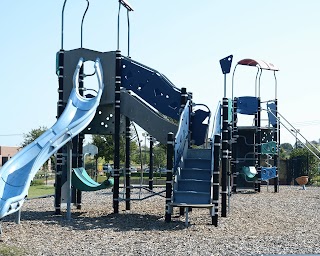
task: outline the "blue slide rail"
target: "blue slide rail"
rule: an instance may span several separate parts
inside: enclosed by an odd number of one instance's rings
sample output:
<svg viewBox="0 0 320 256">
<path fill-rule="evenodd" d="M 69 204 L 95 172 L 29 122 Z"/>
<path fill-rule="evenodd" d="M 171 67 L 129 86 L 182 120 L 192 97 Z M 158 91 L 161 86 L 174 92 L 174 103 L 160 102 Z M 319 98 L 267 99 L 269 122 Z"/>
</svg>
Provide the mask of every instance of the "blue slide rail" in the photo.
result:
<svg viewBox="0 0 320 256">
<path fill-rule="evenodd" d="M 73 77 L 73 88 L 64 111 L 54 125 L 33 142 L 26 146 L 7 162 L 0 171 L 0 219 L 19 210 L 22 206 L 27 196 L 30 184 L 37 172 L 44 163 L 65 144 L 87 127 L 94 117 L 97 108 L 100 102 L 101 96 L 104 88 L 102 74 L 102 68 L 99 58 L 95 63 L 95 72 L 97 76 L 99 87 L 97 94 L 94 98 L 85 98 L 79 94 L 79 72 L 84 60 L 80 58 Z"/>
<path fill-rule="evenodd" d="M 213 127 L 212 129 L 211 140 L 210 138 L 211 144 L 211 157 L 212 161 L 211 165 L 211 169 L 214 170 L 214 153 L 215 155 L 214 146 L 216 136 L 221 136 L 221 103 L 219 100 L 217 107 L 214 117 Z"/>
<path fill-rule="evenodd" d="M 191 102 L 188 100 L 181 114 L 180 118 L 179 127 L 177 133 L 175 137 L 174 154 L 174 173 L 176 173 L 177 169 L 180 165 L 180 164 L 183 159 L 184 154 L 188 148 L 189 144 L 189 137 L 190 117 L 190 113 L 191 105 L 190 107 Z"/>
</svg>

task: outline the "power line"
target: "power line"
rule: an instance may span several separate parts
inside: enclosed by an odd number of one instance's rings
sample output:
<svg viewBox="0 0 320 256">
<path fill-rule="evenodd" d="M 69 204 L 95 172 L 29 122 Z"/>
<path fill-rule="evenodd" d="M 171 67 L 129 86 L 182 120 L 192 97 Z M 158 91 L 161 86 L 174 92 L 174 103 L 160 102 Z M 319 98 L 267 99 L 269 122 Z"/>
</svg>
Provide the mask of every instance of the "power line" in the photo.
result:
<svg viewBox="0 0 320 256">
<path fill-rule="evenodd" d="M 315 126 L 320 125 L 320 120 L 310 120 L 308 121 L 302 121 L 296 122 L 292 122 L 293 125 L 298 126 Z"/>
<path fill-rule="evenodd" d="M 1 137 L 16 136 L 23 136 L 23 134 L 0 134 Z"/>
</svg>

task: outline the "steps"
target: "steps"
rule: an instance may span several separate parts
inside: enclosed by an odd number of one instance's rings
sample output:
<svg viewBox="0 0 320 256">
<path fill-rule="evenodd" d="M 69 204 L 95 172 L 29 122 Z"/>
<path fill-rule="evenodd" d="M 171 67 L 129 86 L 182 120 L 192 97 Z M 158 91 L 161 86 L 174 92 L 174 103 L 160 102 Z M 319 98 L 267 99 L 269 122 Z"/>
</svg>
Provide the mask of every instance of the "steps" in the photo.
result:
<svg viewBox="0 0 320 256">
<path fill-rule="evenodd" d="M 188 149 L 187 157 L 184 161 L 184 167 L 180 170 L 180 174 L 175 185 L 173 193 L 173 204 L 176 205 L 186 206 L 191 205 L 194 207 L 203 205 L 207 206 L 211 204 L 212 199 L 211 190 L 211 149 Z"/>
</svg>

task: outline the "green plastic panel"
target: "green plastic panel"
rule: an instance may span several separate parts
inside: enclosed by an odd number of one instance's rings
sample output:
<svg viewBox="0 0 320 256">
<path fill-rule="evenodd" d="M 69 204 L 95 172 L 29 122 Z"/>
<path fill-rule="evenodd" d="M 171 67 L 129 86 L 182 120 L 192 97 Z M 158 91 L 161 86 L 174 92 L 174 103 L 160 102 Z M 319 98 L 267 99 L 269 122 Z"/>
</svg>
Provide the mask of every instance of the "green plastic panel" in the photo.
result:
<svg viewBox="0 0 320 256">
<path fill-rule="evenodd" d="M 277 146 L 276 142 L 272 141 L 266 143 L 263 143 L 261 146 L 261 153 L 264 154 L 274 155 L 277 154 Z"/>
</svg>

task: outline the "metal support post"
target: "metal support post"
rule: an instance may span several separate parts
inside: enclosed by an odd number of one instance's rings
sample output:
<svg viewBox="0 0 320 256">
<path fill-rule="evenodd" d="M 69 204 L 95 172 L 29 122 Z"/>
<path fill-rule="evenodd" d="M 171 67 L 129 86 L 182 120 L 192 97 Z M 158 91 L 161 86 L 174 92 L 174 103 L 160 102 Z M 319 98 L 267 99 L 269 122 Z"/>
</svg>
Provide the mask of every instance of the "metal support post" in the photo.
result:
<svg viewBox="0 0 320 256">
<path fill-rule="evenodd" d="M 222 115 L 222 122 L 223 120 L 222 127 L 222 162 L 221 189 L 221 216 L 223 217 L 227 217 L 227 184 L 228 180 L 227 177 L 229 170 L 229 166 L 228 162 L 229 160 L 228 151 L 229 145 L 228 147 L 229 139 L 228 141 L 229 136 L 228 125 L 228 98 L 223 98 Z"/>
<path fill-rule="evenodd" d="M 67 144 L 67 177 L 68 191 L 67 208 L 66 220 L 71 220 L 71 209 L 72 191 L 71 175 L 72 173 L 72 141 L 69 141 Z"/>
<path fill-rule="evenodd" d="M 154 172 L 153 168 L 154 162 L 153 150 L 153 146 L 154 142 L 153 143 L 153 138 L 150 134 L 149 140 L 150 138 L 150 144 L 149 157 L 150 161 L 149 176 L 149 189 L 152 190 L 153 190 L 153 184 Z"/>
<path fill-rule="evenodd" d="M 174 134 L 171 132 L 168 133 L 167 142 L 167 162 L 166 191 L 166 206 L 165 219 L 166 223 L 171 221 L 172 209 L 171 203 L 172 189 L 173 169 L 174 146 Z"/>
<path fill-rule="evenodd" d="M 119 179 L 120 173 L 119 175 L 120 163 L 120 104 L 120 98 L 121 76 L 121 51 L 117 49 L 116 54 L 116 66 L 115 89 L 115 123 L 114 146 L 114 180 L 113 199 L 113 203 L 114 213 L 119 213 Z"/>
<path fill-rule="evenodd" d="M 131 206 L 130 205 L 130 192 L 131 194 L 130 187 L 130 178 L 131 174 L 130 169 L 130 145 L 131 139 L 130 120 L 127 116 L 126 119 L 126 147 L 125 164 L 126 166 L 125 171 L 126 169 L 125 176 L 125 184 L 126 202 L 126 210 L 130 210 Z"/>
</svg>

